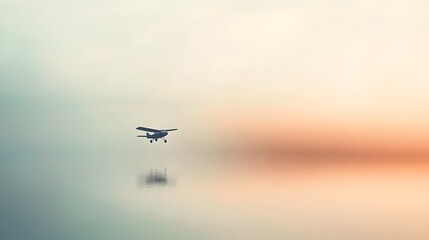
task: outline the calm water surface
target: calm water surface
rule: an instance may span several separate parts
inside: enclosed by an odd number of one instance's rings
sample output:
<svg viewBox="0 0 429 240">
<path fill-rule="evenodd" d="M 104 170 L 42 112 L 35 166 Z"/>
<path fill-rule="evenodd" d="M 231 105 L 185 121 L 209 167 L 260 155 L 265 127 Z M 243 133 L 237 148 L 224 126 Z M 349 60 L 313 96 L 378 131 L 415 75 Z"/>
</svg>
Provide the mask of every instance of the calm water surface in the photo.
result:
<svg viewBox="0 0 429 240">
<path fill-rule="evenodd" d="M 330 164 L 307 165 L 294 163 L 271 166 L 249 166 L 238 162 L 213 159 L 169 158 L 154 159 L 134 158 L 111 158 L 93 159 L 11 159 L 2 161 L 0 181 L 1 239 L 142 239 L 408 239 L 429 239 L 427 224 L 429 220 L 429 167 L 424 164 L 356 164 L 352 165 Z M 151 169 L 167 170 L 167 183 L 146 183 L 145 178 Z"/>
</svg>

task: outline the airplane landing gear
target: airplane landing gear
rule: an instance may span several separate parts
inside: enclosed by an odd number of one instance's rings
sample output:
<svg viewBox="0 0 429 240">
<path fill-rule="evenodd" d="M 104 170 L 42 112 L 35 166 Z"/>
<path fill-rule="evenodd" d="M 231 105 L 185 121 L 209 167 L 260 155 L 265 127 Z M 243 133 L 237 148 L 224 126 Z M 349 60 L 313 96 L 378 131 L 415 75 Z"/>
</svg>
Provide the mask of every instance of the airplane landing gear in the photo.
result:
<svg viewBox="0 0 429 240">
<path fill-rule="evenodd" d="M 158 141 L 158 139 L 155 139 L 155 141 Z"/>
<path fill-rule="evenodd" d="M 164 139 L 164 143 L 167 143 L 167 141 L 168 140 Z"/>
<path fill-rule="evenodd" d="M 150 140 L 150 143 L 154 142 L 152 141 L 154 140 Z"/>
</svg>

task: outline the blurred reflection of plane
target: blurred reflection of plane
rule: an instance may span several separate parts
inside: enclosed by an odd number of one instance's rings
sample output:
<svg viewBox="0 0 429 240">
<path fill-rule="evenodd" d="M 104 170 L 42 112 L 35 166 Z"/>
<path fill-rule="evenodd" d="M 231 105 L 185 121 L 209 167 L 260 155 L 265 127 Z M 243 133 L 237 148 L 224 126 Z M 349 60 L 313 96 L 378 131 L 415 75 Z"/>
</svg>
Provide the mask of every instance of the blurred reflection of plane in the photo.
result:
<svg viewBox="0 0 429 240">
<path fill-rule="evenodd" d="M 144 183 L 148 185 L 160 185 L 167 184 L 168 182 L 167 176 L 166 169 L 164 169 L 164 172 L 159 172 L 156 170 L 154 171 L 151 169 L 149 174 L 145 175 L 140 175 L 138 179 L 139 183 L 140 184 Z"/>
</svg>

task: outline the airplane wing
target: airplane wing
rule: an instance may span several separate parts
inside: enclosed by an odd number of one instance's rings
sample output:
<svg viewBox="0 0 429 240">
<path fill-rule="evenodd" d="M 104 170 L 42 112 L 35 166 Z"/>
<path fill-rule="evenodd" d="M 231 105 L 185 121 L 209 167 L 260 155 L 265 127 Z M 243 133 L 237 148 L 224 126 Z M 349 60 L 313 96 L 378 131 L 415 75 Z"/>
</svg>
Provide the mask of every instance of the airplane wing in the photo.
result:
<svg viewBox="0 0 429 240">
<path fill-rule="evenodd" d="M 143 127 L 138 127 L 135 129 L 148 132 L 155 132 L 153 133 L 157 132 L 160 132 L 160 130 L 154 129 Z"/>
<path fill-rule="evenodd" d="M 175 131 L 179 129 L 168 129 L 164 130 L 160 130 L 166 132 L 171 131 Z"/>
</svg>

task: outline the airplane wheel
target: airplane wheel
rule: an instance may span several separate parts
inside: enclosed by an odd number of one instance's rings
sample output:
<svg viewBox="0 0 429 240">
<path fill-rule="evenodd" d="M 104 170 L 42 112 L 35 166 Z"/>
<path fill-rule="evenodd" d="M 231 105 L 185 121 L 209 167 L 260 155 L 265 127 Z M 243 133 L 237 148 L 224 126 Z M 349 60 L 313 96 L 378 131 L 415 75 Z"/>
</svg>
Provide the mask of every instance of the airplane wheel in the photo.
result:
<svg viewBox="0 0 429 240">
<path fill-rule="evenodd" d="M 167 143 L 167 140 L 164 140 L 164 143 Z"/>
<path fill-rule="evenodd" d="M 154 142 L 152 141 L 154 140 L 150 140 L 150 143 Z"/>
<path fill-rule="evenodd" d="M 158 139 L 155 139 L 156 142 Z"/>
</svg>

